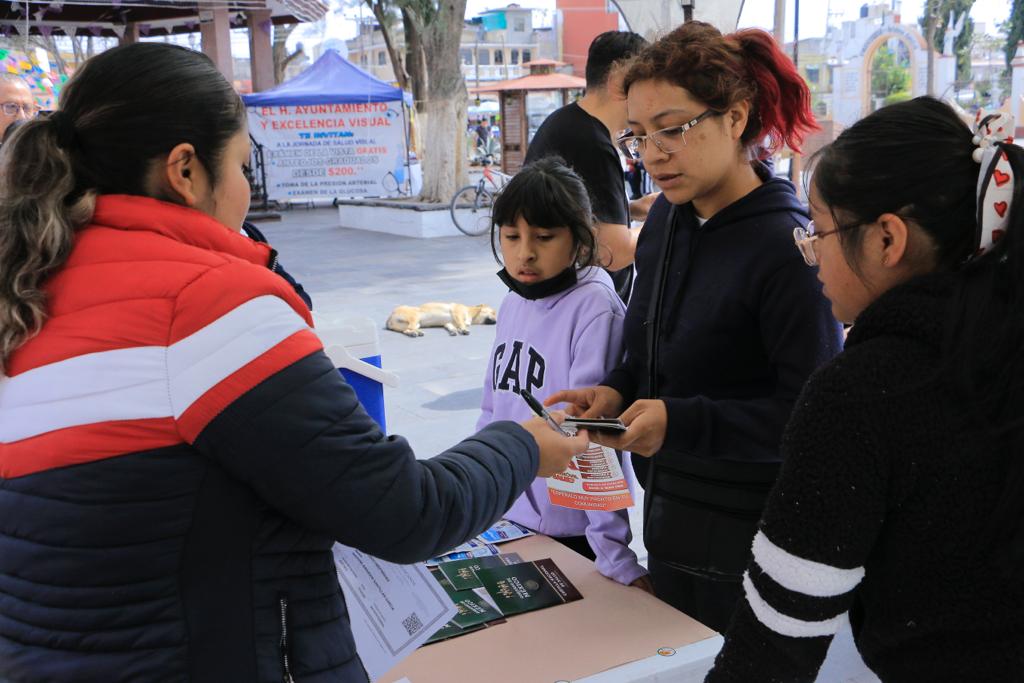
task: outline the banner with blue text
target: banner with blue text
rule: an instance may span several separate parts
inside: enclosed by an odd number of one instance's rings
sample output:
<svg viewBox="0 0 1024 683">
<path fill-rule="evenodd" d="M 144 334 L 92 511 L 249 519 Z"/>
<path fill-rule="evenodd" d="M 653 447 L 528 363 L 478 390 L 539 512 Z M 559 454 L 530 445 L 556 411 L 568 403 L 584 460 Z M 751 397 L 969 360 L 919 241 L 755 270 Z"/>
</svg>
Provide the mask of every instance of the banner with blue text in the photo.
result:
<svg viewBox="0 0 1024 683">
<path fill-rule="evenodd" d="M 280 201 L 334 198 L 391 197 L 409 193 L 405 122 L 401 101 L 370 103 L 351 103 L 248 107 L 249 132 L 263 148 L 268 198 Z"/>
</svg>

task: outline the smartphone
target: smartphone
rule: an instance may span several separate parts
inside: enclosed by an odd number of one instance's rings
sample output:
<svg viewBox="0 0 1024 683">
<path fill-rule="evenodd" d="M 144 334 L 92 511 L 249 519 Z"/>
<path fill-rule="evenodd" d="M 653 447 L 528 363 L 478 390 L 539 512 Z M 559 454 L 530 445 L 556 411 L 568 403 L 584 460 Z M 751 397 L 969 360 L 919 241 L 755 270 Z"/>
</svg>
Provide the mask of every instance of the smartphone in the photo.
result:
<svg viewBox="0 0 1024 683">
<path fill-rule="evenodd" d="M 582 429 L 598 431 L 613 432 L 617 433 L 626 431 L 627 428 L 622 421 L 616 418 L 584 418 L 566 417 L 563 423 L 563 427 L 569 427 L 577 429 Z"/>
</svg>

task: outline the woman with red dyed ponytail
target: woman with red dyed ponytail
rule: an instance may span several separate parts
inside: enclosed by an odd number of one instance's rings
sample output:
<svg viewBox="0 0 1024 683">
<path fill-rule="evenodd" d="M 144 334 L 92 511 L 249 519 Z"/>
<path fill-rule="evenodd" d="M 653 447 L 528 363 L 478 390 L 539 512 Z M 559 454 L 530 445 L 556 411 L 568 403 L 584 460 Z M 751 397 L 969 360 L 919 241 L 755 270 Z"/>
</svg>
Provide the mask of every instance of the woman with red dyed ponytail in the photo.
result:
<svg viewBox="0 0 1024 683">
<path fill-rule="evenodd" d="M 566 402 L 584 416 L 620 416 L 629 429 L 618 437 L 599 435 L 594 439 L 647 458 L 632 458 L 639 481 L 646 487 L 645 540 L 655 592 L 661 598 L 716 630 L 724 631 L 743 592 L 741 582 L 764 501 L 778 474 L 780 436 L 803 384 L 813 370 L 839 352 L 842 336 L 814 274 L 793 247 L 792 231 L 810 220 L 790 181 L 772 177 L 760 159 L 786 145 L 795 150 L 814 127 L 807 89 L 792 63 L 763 30 L 746 30 L 725 36 L 709 24 L 690 21 L 647 48 L 630 66 L 625 78 L 630 129 L 619 140 L 626 152 L 641 160 L 662 191 L 641 232 L 636 254 L 637 279 L 625 322 L 626 360 L 599 385 L 553 395 L 548 403 Z"/>
</svg>

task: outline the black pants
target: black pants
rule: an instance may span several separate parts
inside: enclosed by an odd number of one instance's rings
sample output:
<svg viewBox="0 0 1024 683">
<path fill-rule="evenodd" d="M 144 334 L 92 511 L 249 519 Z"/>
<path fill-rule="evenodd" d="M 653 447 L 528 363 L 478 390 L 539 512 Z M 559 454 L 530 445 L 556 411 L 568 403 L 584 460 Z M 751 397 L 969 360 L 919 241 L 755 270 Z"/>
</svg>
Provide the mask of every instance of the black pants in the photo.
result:
<svg viewBox="0 0 1024 683">
<path fill-rule="evenodd" d="M 559 538 L 553 537 L 556 541 L 592 561 L 596 561 L 596 555 L 592 549 L 585 535 L 566 537 Z"/>
<path fill-rule="evenodd" d="M 654 557 L 648 557 L 648 569 L 657 597 L 719 633 L 724 633 L 740 600 L 745 600 L 740 577 L 714 577 L 701 573 L 686 571 L 674 565 L 665 564 Z"/>
</svg>

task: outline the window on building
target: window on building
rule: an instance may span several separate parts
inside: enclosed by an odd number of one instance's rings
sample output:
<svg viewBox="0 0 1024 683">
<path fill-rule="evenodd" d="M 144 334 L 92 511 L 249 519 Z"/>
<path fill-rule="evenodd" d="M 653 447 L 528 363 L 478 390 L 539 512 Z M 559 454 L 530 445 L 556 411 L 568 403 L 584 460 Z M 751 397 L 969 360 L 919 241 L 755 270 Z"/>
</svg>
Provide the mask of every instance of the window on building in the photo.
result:
<svg viewBox="0 0 1024 683">
<path fill-rule="evenodd" d="M 514 65 L 519 63 L 519 49 L 512 49 L 510 55 L 510 64 Z"/>
<path fill-rule="evenodd" d="M 368 65 L 368 58 L 366 53 L 361 53 L 360 56 L 360 63 L 363 67 Z"/>
<path fill-rule="evenodd" d="M 460 56 L 463 64 L 468 65 L 472 65 L 472 50 L 468 49 L 460 49 Z"/>
<path fill-rule="evenodd" d="M 516 32 L 525 32 L 525 18 L 515 18 L 513 25 L 513 30 Z"/>
<path fill-rule="evenodd" d="M 490 65 L 490 50 L 484 49 L 477 51 L 478 63 L 485 66 Z"/>
<path fill-rule="evenodd" d="M 522 59 L 523 63 L 531 62 L 531 50 L 527 49 L 522 50 Z"/>
<path fill-rule="evenodd" d="M 387 64 L 387 56 L 385 51 L 379 51 L 378 54 L 377 64 L 382 66 Z"/>
<path fill-rule="evenodd" d="M 504 64 L 504 55 L 502 50 L 494 50 L 494 65 L 500 65 Z"/>
<path fill-rule="evenodd" d="M 818 66 L 807 66 L 805 69 L 806 78 L 809 83 L 815 84 L 819 83 L 820 75 L 820 70 Z"/>
</svg>

